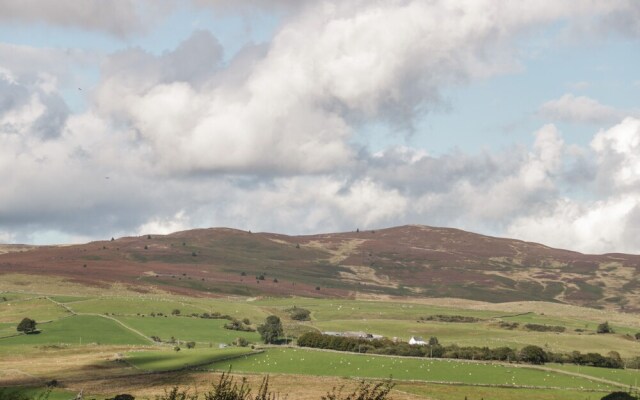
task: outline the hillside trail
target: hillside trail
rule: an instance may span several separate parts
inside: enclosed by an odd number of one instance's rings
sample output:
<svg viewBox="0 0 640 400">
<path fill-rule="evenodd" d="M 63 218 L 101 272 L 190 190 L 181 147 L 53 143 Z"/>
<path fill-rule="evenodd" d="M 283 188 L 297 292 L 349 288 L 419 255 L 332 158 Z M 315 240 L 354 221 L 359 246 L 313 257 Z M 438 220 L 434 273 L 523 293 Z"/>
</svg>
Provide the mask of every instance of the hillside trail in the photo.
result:
<svg viewBox="0 0 640 400">
<path fill-rule="evenodd" d="M 57 301 L 49 297 L 45 297 L 50 301 L 55 304 L 63 308 L 67 311 L 72 315 L 85 316 L 95 316 L 100 317 L 111 320 L 115 322 L 124 328 L 140 336 L 150 343 L 155 343 L 152 339 L 140 331 L 136 329 L 125 324 L 119 320 L 111 316 L 106 315 L 97 313 L 79 313 L 75 311 L 65 304 Z"/>
</svg>

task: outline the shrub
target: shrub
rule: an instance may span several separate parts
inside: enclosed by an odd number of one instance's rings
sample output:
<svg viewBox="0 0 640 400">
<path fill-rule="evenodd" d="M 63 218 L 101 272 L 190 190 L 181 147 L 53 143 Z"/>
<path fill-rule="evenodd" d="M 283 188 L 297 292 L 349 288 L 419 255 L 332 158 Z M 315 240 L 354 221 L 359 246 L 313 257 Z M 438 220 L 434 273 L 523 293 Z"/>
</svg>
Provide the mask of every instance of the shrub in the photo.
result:
<svg viewBox="0 0 640 400">
<path fill-rule="evenodd" d="M 294 306 L 294 307 L 287 310 L 285 311 L 289 312 L 291 319 L 299 321 L 309 321 L 310 319 L 310 311 L 307 309 L 302 308 L 298 308 Z"/>
<path fill-rule="evenodd" d="M 196 343 L 193 341 L 189 341 L 191 342 L 186 342 L 186 346 L 188 349 L 192 349 L 196 347 Z"/>
<path fill-rule="evenodd" d="M 525 323 L 524 328 L 531 331 L 546 332 L 559 332 L 557 333 L 565 332 L 566 328 L 562 326 L 545 325 L 537 324 L 526 324 Z"/>
<path fill-rule="evenodd" d="M 335 387 L 324 396 L 321 397 L 322 400 L 382 400 L 386 399 L 389 393 L 395 385 L 389 380 L 376 383 L 361 381 L 354 391 L 345 395 L 343 392 L 344 387 L 342 387 L 336 391 Z"/>
<path fill-rule="evenodd" d="M 529 345 L 521 349 L 519 353 L 519 359 L 524 362 L 538 365 L 543 364 L 548 361 L 547 353 L 541 348 L 539 346 Z"/>
<path fill-rule="evenodd" d="M 172 310 L 171 314 L 175 316 L 177 316 L 181 314 L 181 311 L 179 309 L 176 309 Z"/>
<path fill-rule="evenodd" d="M 612 329 L 608 323 L 609 322 L 605 322 L 600 324 L 599 324 L 597 328 L 597 333 L 599 334 L 603 334 L 614 333 L 613 329 Z"/>
<path fill-rule="evenodd" d="M 23 320 L 18 324 L 17 328 L 16 328 L 18 332 L 22 332 L 28 334 L 32 333 L 36 331 L 36 321 L 32 319 L 28 318 L 23 318 Z"/>
</svg>

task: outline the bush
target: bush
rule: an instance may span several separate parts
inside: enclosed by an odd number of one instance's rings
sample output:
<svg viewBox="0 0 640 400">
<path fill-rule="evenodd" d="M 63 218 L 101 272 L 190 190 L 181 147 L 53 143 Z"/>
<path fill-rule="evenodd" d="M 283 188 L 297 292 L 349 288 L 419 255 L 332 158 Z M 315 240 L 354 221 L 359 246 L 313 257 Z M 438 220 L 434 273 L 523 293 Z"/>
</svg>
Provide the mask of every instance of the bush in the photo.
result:
<svg viewBox="0 0 640 400">
<path fill-rule="evenodd" d="M 294 306 L 294 307 L 287 310 L 285 310 L 289 312 L 290 316 L 291 319 L 299 321 L 309 321 L 310 319 L 310 311 L 307 309 L 302 308 L 298 308 Z"/>
<path fill-rule="evenodd" d="M 389 393 L 395 385 L 389 380 L 376 383 L 361 381 L 356 389 L 352 392 L 346 395 L 342 394 L 344 386 L 336 391 L 335 387 L 324 396 L 321 397 L 322 400 L 382 400 L 386 399 Z"/>
<path fill-rule="evenodd" d="M 597 328 L 597 333 L 599 334 L 603 334 L 614 333 L 613 329 L 612 329 L 608 323 L 609 322 L 605 322 L 600 324 L 599 324 Z"/>
<path fill-rule="evenodd" d="M 525 329 L 530 331 L 547 332 L 556 332 L 560 333 L 565 332 L 566 328 L 562 326 L 547 325 L 535 324 L 525 324 L 524 327 Z"/>
<path fill-rule="evenodd" d="M 175 316 L 177 316 L 181 314 L 181 311 L 179 309 L 176 309 L 172 310 L 171 314 Z"/>
<path fill-rule="evenodd" d="M 23 320 L 18 324 L 17 328 L 16 328 L 18 332 L 22 332 L 28 334 L 32 333 L 36 331 L 36 321 L 32 319 L 28 318 L 23 318 Z"/>
<path fill-rule="evenodd" d="M 246 347 L 249 345 L 249 341 L 245 338 L 241 337 L 237 337 L 234 341 L 233 344 L 239 347 Z"/>
<path fill-rule="evenodd" d="M 452 315 L 448 315 L 436 314 L 438 315 L 433 315 L 425 317 L 420 317 L 420 320 L 425 321 L 451 322 L 462 323 L 471 323 L 483 321 L 479 318 L 468 316 Z"/>
<path fill-rule="evenodd" d="M 250 332 L 254 332 L 256 330 L 246 325 L 242 322 L 235 319 L 234 319 L 229 323 L 225 324 L 224 327 L 226 329 L 238 331 Z"/>
<path fill-rule="evenodd" d="M 186 342 L 186 346 L 188 349 L 192 349 L 196 347 L 196 343 L 193 341 L 189 341 L 191 342 Z"/>
<path fill-rule="evenodd" d="M 538 346 L 530 345 L 521 349 L 519 353 L 519 359 L 524 362 L 538 365 L 543 364 L 548 361 L 548 357 L 545 351 Z"/>
</svg>

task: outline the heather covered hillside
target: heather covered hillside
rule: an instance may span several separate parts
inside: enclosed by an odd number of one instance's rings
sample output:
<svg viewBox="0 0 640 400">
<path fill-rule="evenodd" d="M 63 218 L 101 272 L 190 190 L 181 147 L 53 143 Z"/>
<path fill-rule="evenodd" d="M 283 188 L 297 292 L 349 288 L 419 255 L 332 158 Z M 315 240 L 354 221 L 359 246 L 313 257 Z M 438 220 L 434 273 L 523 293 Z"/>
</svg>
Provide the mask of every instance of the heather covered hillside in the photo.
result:
<svg viewBox="0 0 640 400">
<path fill-rule="evenodd" d="M 103 287 L 118 283 L 141 292 L 160 290 L 195 295 L 267 295 L 353 298 L 360 296 L 447 297 L 496 302 L 541 300 L 608 309 L 635 311 L 640 310 L 640 282 L 636 276 L 640 265 L 640 256 L 621 254 L 592 255 L 552 248 L 539 244 L 480 235 L 455 229 L 411 225 L 378 230 L 299 236 L 249 232 L 223 228 L 190 230 L 166 235 L 147 235 L 121 238 L 71 246 L 26 248 L 0 255 L 0 274 L 38 274 Z"/>
</svg>

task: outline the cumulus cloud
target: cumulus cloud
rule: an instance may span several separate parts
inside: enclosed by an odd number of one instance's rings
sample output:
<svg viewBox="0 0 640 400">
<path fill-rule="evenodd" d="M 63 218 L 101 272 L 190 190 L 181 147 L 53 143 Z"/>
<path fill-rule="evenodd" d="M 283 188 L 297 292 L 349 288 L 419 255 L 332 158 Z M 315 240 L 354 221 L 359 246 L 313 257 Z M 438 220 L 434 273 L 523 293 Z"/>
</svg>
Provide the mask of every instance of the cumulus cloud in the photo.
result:
<svg viewBox="0 0 640 400">
<path fill-rule="evenodd" d="M 60 26 L 73 27 L 93 31 L 103 31 L 114 35 L 123 37 L 142 30 L 151 16 L 159 16 L 168 7 L 167 1 L 163 0 L 151 2 L 144 2 L 129 0 L 120 0 L 114 3 L 109 3 L 99 0 L 85 0 L 81 2 L 70 0 L 44 1 L 32 0 L 1 0 L 0 5 L 0 21 L 22 23 L 32 23 L 37 22 Z"/>
<path fill-rule="evenodd" d="M 585 96 L 576 96 L 570 93 L 564 95 L 558 99 L 551 100 L 543 104 L 538 111 L 539 115 L 543 118 L 561 122 L 595 124 L 612 123 L 623 118 L 623 112 L 612 107 L 604 105 L 593 99 Z"/>
<path fill-rule="evenodd" d="M 394 146 L 373 154 L 353 142 L 364 120 L 393 126 L 398 131 L 411 132 L 413 120 L 440 106 L 447 89 L 519 69 L 518 40 L 541 27 L 574 18 L 605 23 L 602 18 L 633 3 L 600 1 L 524 3 L 485 1 L 309 2 L 289 8 L 289 2 L 269 2 L 291 13 L 269 43 L 249 44 L 232 57 L 224 57 L 221 43 L 208 31 L 196 31 L 175 49 L 156 56 L 140 48 L 128 48 L 102 58 L 100 82 L 90 94 L 88 111 L 71 115 L 60 94 L 60 82 L 74 79 L 58 64 L 45 68 L 47 58 L 65 56 L 57 51 L 48 55 L 21 47 L 21 61 L 12 61 L 6 46 L 0 45 L 0 227 L 0 238 L 29 238 L 29 232 L 57 229 L 77 236 L 106 237 L 135 233 L 162 233 L 199 226 L 221 226 L 295 233 L 361 229 L 408 223 L 447 225 L 493 233 L 508 233 L 523 238 L 592 251 L 610 251 L 621 242 L 627 251 L 640 250 L 630 239 L 638 226 L 638 120 L 631 118 L 596 134 L 589 148 L 566 145 L 555 125 L 546 125 L 534 132 L 533 145 L 471 154 L 456 151 L 436 157 L 424 149 Z M 622 114 L 591 99 L 569 95 L 541 107 L 541 112 L 556 112 L 554 119 L 611 124 L 622 120 Z M 135 30 L 125 17 L 121 26 L 110 24 L 108 15 L 97 29 L 124 36 Z M 13 5 L 12 20 L 39 21 L 45 17 Z M 83 15 L 70 22 L 52 14 L 46 22 L 84 27 Z M 226 8 L 229 2 L 201 0 L 200 5 Z M 136 7 L 125 1 L 118 12 L 138 12 Z M 587 200 L 576 200 L 566 194 L 579 189 Z M 69 52 L 70 59 L 83 61 L 86 55 Z M 263 7 L 249 0 L 239 7 Z M 620 224 L 603 227 L 608 217 Z"/>
<path fill-rule="evenodd" d="M 547 242 L 556 246 L 575 249 L 587 252 L 640 252 L 637 240 L 637 234 L 640 221 L 640 156 L 640 120 L 635 118 L 627 118 L 620 123 L 595 135 L 591 145 L 592 155 L 595 159 L 597 175 L 592 183 L 592 198 L 583 201 L 559 196 L 551 206 L 517 218 L 511 223 L 507 230 L 510 235 L 529 240 L 539 240 L 544 237 Z"/>
</svg>

